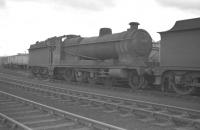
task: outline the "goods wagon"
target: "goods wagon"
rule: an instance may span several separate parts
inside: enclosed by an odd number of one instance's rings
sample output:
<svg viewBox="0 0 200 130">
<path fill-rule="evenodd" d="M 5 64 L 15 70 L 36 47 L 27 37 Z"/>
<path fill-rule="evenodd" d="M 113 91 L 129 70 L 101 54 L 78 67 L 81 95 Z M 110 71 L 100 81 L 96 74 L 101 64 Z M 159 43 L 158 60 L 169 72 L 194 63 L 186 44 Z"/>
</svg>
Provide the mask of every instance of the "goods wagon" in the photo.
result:
<svg viewBox="0 0 200 130">
<path fill-rule="evenodd" d="M 2 62 L 3 58 L 4 57 L 0 57 L 0 66 L 4 65 L 3 64 L 3 60 Z"/>
<path fill-rule="evenodd" d="M 164 32 L 160 32 L 161 37 L 160 58 L 160 66 L 162 78 L 162 89 L 173 89 L 178 93 L 183 94 L 187 94 L 192 92 L 198 87 L 200 87 L 200 50 L 199 52 L 200 46 L 200 18 L 194 18 L 196 19 L 192 19 L 177 21 L 173 27 L 169 30 Z"/>
<path fill-rule="evenodd" d="M 3 55 L 1 58 L 0 56 L 0 64 L 2 67 L 5 62 L 4 61 L 5 59 Z"/>
<path fill-rule="evenodd" d="M 100 29 L 99 36 L 86 38 L 76 35 L 69 35 L 58 37 L 54 37 L 30 46 L 29 52 L 30 56 L 30 62 L 31 70 L 33 74 L 47 75 L 52 75 L 57 77 L 61 77 L 67 80 L 73 80 L 81 82 L 89 82 L 93 83 L 96 82 L 111 83 L 115 81 L 119 78 L 125 80 L 129 81 L 129 85 L 135 89 L 139 86 L 143 73 L 145 73 L 145 68 L 147 67 L 148 57 L 152 49 L 152 39 L 148 32 L 142 29 L 138 29 L 139 23 L 135 22 L 131 22 L 130 27 L 127 31 L 112 34 L 112 30 L 108 28 L 104 28 Z"/>
<path fill-rule="evenodd" d="M 1 64 L 3 67 L 7 67 L 6 66 L 8 63 L 8 56 L 5 56 L 1 57 Z"/>
<path fill-rule="evenodd" d="M 29 56 L 30 55 L 26 54 L 19 53 L 18 55 L 8 56 L 3 57 L 2 62 L 5 67 L 18 68 L 24 68 L 24 69 L 28 67 L 29 57 Z"/>
</svg>

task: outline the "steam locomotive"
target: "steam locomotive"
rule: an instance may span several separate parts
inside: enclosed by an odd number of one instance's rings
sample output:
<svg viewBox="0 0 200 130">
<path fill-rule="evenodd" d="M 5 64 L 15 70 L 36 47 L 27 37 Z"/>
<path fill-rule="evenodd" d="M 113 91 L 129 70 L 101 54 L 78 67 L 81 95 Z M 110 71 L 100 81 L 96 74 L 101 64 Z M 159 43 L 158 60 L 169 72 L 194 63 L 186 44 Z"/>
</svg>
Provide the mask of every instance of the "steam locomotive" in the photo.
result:
<svg viewBox="0 0 200 130">
<path fill-rule="evenodd" d="M 159 32 L 161 36 L 160 47 L 155 47 L 155 42 L 152 42 L 152 39 L 150 35 L 146 30 L 138 28 L 139 23 L 135 22 L 130 22 L 130 28 L 123 32 L 113 34 L 111 28 L 101 28 L 99 32 L 99 36 L 86 38 L 78 35 L 67 35 L 49 38 L 44 41 L 37 42 L 29 47 L 29 69 L 33 75 L 53 78 L 64 79 L 68 81 L 81 82 L 85 82 L 92 84 L 101 83 L 107 85 L 112 85 L 122 83 L 128 83 L 132 89 L 136 89 L 148 87 L 152 84 L 161 86 L 161 91 L 170 91 L 172 90 L 180 94 L 188 94 L 193 93 L 196 89 L 200 87 L 200 57 L 199 59 L 200 51 L 199 52 L 200 44 L 200 18 L 190 19 L 177 21 L 173 27 L 169 30 L 164 32 Z"/>
<path fill-rule="evenodd" d="M 74 35 L 69 35 L 58 37 L 54 37 L 30 46 L 29 53 L 31 70 L 34 75 L 40 74 L 41 75 L 48 75 L 56 77 L 63 78 L 68 81 L 86 82 L 93 83 L 99 82 L 112 85 L 114 82 L 121 81 L 128 81 L 130 86 L 134 89 L 139 88 L 143 83 L 139 81 L 142 79 L 143 73 L 145 73 L 144 69 L 148 67 L 146 63 L 144 63 L 148 61 L 148 57 L 152 49 L 152 39 L 148 32 L 142 29 L 138 29 L 139 23 L 135 22 L 130 22 L 130 28 L 126 31 L 119 33 L 112 34 L 112 30 L 109 28 L 100 28 L 99 36 L 95 37 L 84 38 L 80 36 Z"/>
</svg>

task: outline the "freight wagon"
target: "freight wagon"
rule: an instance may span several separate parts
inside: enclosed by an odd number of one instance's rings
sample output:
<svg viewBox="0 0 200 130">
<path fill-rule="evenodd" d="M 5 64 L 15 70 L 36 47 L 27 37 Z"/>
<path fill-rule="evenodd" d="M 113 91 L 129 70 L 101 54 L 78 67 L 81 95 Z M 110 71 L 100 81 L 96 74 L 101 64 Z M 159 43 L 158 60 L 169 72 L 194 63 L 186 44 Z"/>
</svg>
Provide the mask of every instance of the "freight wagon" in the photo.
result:
<svg viewBox="0 0 200 130">
<path fill-rule="evenodd" d="M 29 60 L 29 54 L 27 54 L 19 53 L 19 54 L 11 56 L 8 56 L 2 57 L 2 64 L 4 67 L 11 68 L 17 68 L 26 69 L 28 68 Z"/>
</svg>

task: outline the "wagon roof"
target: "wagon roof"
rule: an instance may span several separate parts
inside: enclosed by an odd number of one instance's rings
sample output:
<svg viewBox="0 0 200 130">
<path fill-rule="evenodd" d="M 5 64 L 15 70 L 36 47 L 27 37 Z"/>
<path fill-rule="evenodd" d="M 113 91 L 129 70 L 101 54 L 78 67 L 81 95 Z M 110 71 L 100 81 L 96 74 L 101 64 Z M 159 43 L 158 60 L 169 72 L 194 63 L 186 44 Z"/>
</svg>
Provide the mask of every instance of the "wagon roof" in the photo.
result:
<svg viewBox="0 0 200 130">
<path fill-rule="evenodd" d="M 200 16 L 199 18 L 189 19 L 176 21 L 175 25 L 169 30 L 168 31 L 158 32 L 160 33 L 173 32 L 178 31 L 189 30 L 200 29 Z"/>
</svg>

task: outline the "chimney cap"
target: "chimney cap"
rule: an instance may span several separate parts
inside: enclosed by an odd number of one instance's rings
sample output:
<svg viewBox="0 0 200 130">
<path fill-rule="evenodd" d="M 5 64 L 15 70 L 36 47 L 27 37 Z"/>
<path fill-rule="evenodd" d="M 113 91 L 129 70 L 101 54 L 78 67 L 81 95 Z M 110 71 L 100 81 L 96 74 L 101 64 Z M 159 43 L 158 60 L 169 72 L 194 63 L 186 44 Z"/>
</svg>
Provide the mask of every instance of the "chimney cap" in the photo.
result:
<svg viewBox="0 0 200 130">
<path fill-rule="evenodd" d="M 141 25 L 137 22 L 131 22 L 128 24 L 132 26 L 133 25 Z"/>
</svg>

